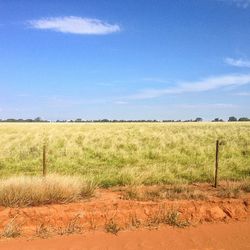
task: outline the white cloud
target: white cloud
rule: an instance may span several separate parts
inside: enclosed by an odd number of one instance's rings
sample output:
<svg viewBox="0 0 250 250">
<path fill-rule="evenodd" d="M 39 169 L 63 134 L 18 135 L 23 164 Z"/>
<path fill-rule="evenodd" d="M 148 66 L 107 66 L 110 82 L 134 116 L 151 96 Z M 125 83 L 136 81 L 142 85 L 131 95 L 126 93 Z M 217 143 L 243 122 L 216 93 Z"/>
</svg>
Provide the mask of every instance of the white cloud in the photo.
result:
<svg viewBox="0 0 250 250">
<path fill-rule="evenodd" d="M 218 0 L 220 1 L 227 2 L 227 3 L 236 5 L 237 7 L 246 9 L 247 8 L 250 6 L 250 0 Z"/>
<path fill-rule="evenodd" d="M 232 66 L 239 67 L 243 67 L 250 68 L 250 60 L 237 59 L 229 58 L 225 58 L 224 62 L 225 60 L 225 64 L 226 63 Z"/>
<path fill-rule="evenodd" d="M 45 18 L 37 20 L 32 20 L 27 22 L 32 28 L 46 30 L 51 30 L 59 32 L 68 33 L 78 34 L 93 35 L 102 35 L 116 32 L 120 31 L 120 29 L 119 25 L 115 24 L 110 24 L 102 21 L 98 19 L 94 19 L 86 18 L 71 16 L 68 16 L 64 17 L 59 17 Z"/>
<path fill-rule="evenodd" d="M 130 99 L 147 99 L 154 98 L 169 94 L 177 94 L 197 92 L 201 92 L 214 90 L 227 87 L 236 87 L 247 84 L 250 84 L 250 74 L 245 74 L 241 75 L 226 75 L 214 77 L 207 78 L 199 81 L 189 82 L 183 82 L 174 87 L 171 87 L 163 89 L 151 89 L 143 90 L 140 92 L 130 96 L 126 98 Z"/>
<path fill-rule="evenodd" d="M 250 0 L 232 0 L 233 3 L 237 5 L 237 7 L 246 8 L 250 6 Z"/>
</svg>

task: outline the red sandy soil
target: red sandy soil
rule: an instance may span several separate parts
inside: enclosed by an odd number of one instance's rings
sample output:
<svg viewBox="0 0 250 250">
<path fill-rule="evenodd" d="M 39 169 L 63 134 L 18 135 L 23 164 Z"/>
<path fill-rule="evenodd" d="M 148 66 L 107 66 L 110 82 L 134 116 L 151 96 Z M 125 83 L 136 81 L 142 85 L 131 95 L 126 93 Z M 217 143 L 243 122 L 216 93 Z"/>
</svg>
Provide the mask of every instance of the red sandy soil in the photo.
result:
<svg viewBox="0 0 250 250">
<path fill-rule="evenodd" d="M 6 241 L 0 241 L 0 249 L 17 250 L 83 250 L 87 249 L 96 250 L 122 250 L 152 249 L 157 250 L 174 249 L 213 250 L 217 249 L 238 250 L 245 250 L 250 249 L 250 218 L 245 221 L 225 223 L 209 224 L 201 225 L 184 229 L 180 229 L 168 227 L 162 227 L 157 230 L 142 229 L 134 231 L 128 231 L 120 232 L 117 236 L 102 232 L 91 232 L 80 235 L 75 235 L 58 237 L 47 239 L 38 239 L 30 241 L 25 239 L 21 239 Z"/>
<path fill-rule="evenodd" d="M 14 222 L 21 227 L 21 238 L 9 240 L 5 238 L 0 238 L 0 249 L 73 249 L 156 249 L 250 249 L 250 196 L 249 194 L 237 199 L 223 199 L 212 196 L 207 200 L 200 201 L 190 200 L 177 200 L 173 201 L 167 200 L 155 201 L 137 201 L 121 199 L 120 192 L 113 192 L 105 190 L 99 190 L 97 196 L 87 201 L 61 205 L 59 204 L 36 207 L 18 208 L 8 208 L 0 207 L 0 232 L 14 217 Z M 149 230 L 148 223 L 155 215 L 160 215 L 165 212 L 174 210 L 179 212 L 181 220 L 190 222 L 192 226 L 184 229 L 172 228 L 168 226 L 160 226 L 158 230 Z M 67 228 L 73 220 L 77 227 L 79 224 L 83 230 L 81 234 L 68 236 L 60 236 L 56 235 L 58 230 Z M 117 236 L 110 234 L 104 232 L 105 224 L 109 223 L 111 220 L 122 229 Z M 54 232 L 47 239 L 38 239 L 37 229 L 42 226 Z"/>
<path fill-rule="evenodd" d="M 96 197 L 89 200 L 76 203 L 64 204 L 56 204 L 36 207 L 16 208 L 8 208 L 0 207 L 0 231 L 14 217 L 17 224 L 22 226 L 22 230 L 24 234 L 28 233 L 34 230 L 42 224 L 51 227 L 66 227 L 71 221 L 76 219 L 86 230 L 90 230 L 103 228 L 106 223 L 111 220 L 115 221 L 121 228 L 128 228 L 131 224 L 131 220 L 138 220 L 144 222 L 151 218 L 155 215 L 167 211 L 175 210 L 179 212 L 181 219 L 191 221 L 194 225 L 205 222 L 210 222 L 236 220 L 241 220 L 247 218 L 250 212 L 250 195 L 243 196 L 245 198 L 233 199 L 224 199 L 213 197 L 208 200 L 201 201 L 193 200 L 176 200 L 172 201 L 168 200 L 155 201 L 138 201 L 121 199 L 119 192 L 114 192 L 103 190 L 98 193 Z"/>
</svg>

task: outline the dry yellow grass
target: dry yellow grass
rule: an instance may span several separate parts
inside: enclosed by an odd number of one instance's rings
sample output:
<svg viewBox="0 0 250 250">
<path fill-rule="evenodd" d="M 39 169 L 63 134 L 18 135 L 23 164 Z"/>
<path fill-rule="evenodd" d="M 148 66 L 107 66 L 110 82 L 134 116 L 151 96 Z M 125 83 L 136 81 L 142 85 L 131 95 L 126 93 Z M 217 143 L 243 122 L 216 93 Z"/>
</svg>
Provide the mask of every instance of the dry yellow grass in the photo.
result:
<svg viewBox="0 0 250 250">
<path fill-rule="evenodd" d="M 183 183 L 211 181 L 213 177 L 215 152 L 215 142 L 218 138 L 221 142 L 219 158 L 219 180 L 240 180 L 250 176 L 250 122 L 245 122 L 239 123 L 126 123 L 62 124 L 12 124 L 0 123 L 0 176 L 5 177 L 15 175 L 41 175 L 42 149 L 43 143 L 47 142 L 48 156 L 48 172 L 66 175 L 74 175 L 83 176 L 87 179 L 94 179 L 101 187 L 132 184 L 160 184 Z"/>
<path fill-rule="evenodd" d="M 143 186 L 132 186 L 126 187 L 124 191 L 122 193 L 122 198 L 125 199 L 132 200 L 147 201 L 151 200 L 152 201 L 156 201 L 164 199 L 168 199 L 173 200 L 177 199 L 200 200 L 205 200 L 208 198 L 205 192 L 202 192 L 194 188 L 187 185 L 180 185 L 162 186 L 158 185 L 158 186 L 147 187 Z"/>
<path fill-rule="evenodd" d="M 0 205 L 13 207 L 18 206 L 30 206 L 46 204 L 55 203 L 66 203 L 79 200 L 83 198 L 87 198 L 93 195 L 95 187 L 93 183 L 84 181 L 77 177 L 63 176 L 52 175 L 45 177 L 32 177 L 24 176 L 14 177 L 4 180 L 0 180 Z"/>
</svg>

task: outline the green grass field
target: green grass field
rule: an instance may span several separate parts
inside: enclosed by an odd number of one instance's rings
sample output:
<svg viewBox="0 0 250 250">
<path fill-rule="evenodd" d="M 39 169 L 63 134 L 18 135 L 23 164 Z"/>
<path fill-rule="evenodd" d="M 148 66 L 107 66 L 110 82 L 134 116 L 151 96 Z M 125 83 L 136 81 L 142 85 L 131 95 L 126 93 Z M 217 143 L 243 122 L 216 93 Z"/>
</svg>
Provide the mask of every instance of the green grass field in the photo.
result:
<svg viewBox="0 0 250 250">
<path fill-rule="evenodd" d="M 246 178 L 250 176 L 250 123 L 240 123 L 106 123 L 84 124 L 30 124 L 0 123 L 0 176 L 5 177 L 16 175 L 42 175 L 42 151 L 43 143 L 46 142 L 48 150 L 48 173 L 55 173 L 82 176 L 88 179 L 93 179 L 101 186 L 105 187 L 130 184 L 147 184 L 201 182 L 211 181 L 213 177 L 215 153 L 215 142 L 218 138 L 221 142 L 220 149 L 219 178 L 226 180 L 237 180 Z"/>
</svg>

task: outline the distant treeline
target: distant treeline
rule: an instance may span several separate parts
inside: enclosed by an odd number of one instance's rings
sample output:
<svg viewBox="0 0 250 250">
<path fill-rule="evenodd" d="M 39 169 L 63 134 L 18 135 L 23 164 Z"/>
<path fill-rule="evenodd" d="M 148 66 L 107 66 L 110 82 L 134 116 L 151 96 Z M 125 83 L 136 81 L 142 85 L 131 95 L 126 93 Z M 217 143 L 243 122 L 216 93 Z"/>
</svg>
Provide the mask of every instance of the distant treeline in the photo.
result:
<svg viewBox="0 0 250 250">
<path fill-rule="evenodd" d="M 0 122 L 18 122 L 16 123 L 21 122 L 52 122 L 48 120 L 44 120 L 38 117 L 39 118 L 31 119 L 16 119 L 12 118 L 6 119 L 0 119 Z"/>
<path fill-rule="evenodd" d="M 28 122 L 32 123 L 39 122 L 49 122 L 68 123 L 115 123 L 117 122 L 121 123 L 136 122 L 140 123 L 159 122 L 164 122 L 168 123 L 175 122 L 202 122 L 203 120 L 202 118 L 198 117 L 196 119 L 184 120 L 111 120 L 107 119 L 89 120 L 85 120 L 80 118 L 73 120 L 57 120 L 55 121 L 45 120 L 39 117 L 38 117 L 34 119 L 12 119 L 14 118 L 6 119 L 0 119 L 0 122 L 16 122 L 14 123 L 23 122 Z M 228 118 L 228 122 L 233 122 L 250 121 L 250 118 L 242 117 L 238 119 L 236 117 L 232 116 Z M 224 120 L 219 118 L 216 118 L 211 121 L 213 122 L 224 122 Z"/>
</svg>

